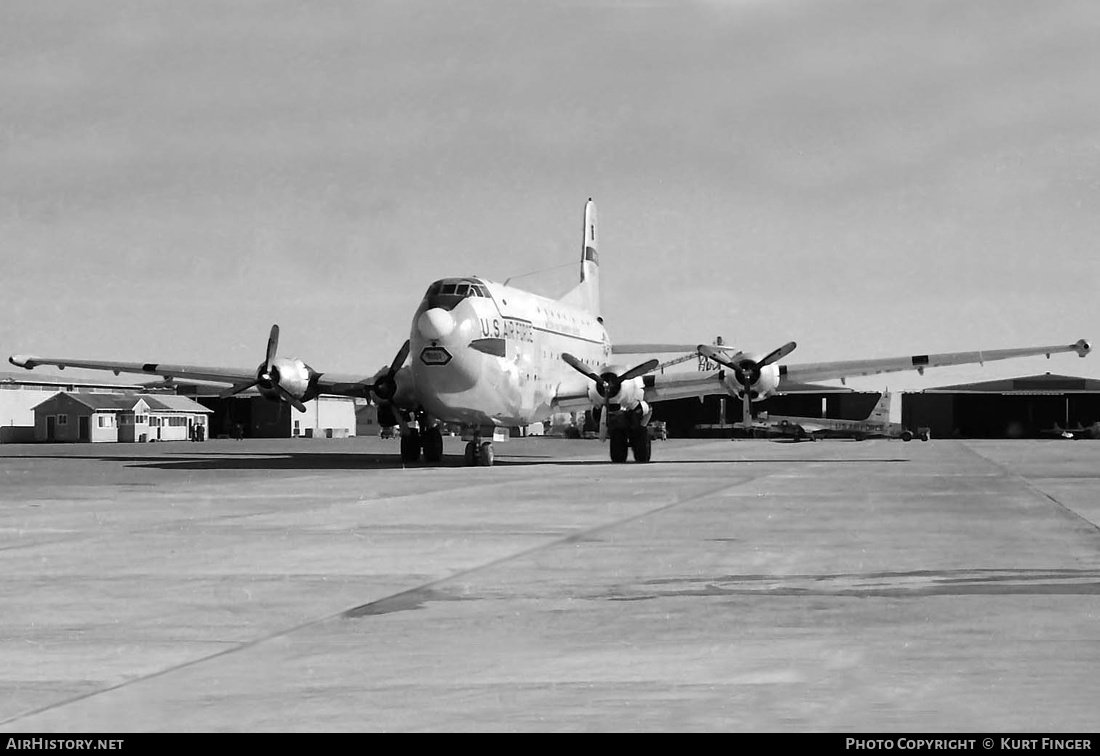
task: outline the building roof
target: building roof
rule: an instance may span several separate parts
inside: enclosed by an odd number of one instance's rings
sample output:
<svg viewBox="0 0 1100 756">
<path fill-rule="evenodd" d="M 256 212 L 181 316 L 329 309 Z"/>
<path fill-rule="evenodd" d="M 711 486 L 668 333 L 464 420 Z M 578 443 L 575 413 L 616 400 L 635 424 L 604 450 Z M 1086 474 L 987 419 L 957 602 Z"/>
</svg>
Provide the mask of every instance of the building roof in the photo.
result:
<svg viewBox="0 0 1100 756">
<path fill-rule="evenodd" d="M 99 394 L 60 392 L 35 405 L 34 410 L 57 400 L 64 396 L 95 411 L 118 411 L 123 412 L 132 411 L 139 401 L 144 400 L 151 412 L 182 412 L 212 414 L 212 411 L 188 398 L 171 395 Z"/>
<path fill-rule="evenodd" d="M 102 394 L 61 392 L 48 398 L 36 405 L 34 409 L 59 401 L 66 397 L 75 402 L 96 411 L 125 411 L 132 410 L 139 400 L 139 396 L 132 394 Z"/>
<path fill-rule="evenodd" d="M 213 411 L 187 397 L 169 394 L 145 395 L 140 395 L 152 411 L 169 411 L 212 414 Z"/>
<path fill-rule="evenodd" d="M 920 393 L 991 393 L 1014 394 L 1031 394 L 1100 393 L 1100 380 L 1047 373 L 1038 375 L 964 384 L 959 384 L 926 389 Z"/>
</svg>

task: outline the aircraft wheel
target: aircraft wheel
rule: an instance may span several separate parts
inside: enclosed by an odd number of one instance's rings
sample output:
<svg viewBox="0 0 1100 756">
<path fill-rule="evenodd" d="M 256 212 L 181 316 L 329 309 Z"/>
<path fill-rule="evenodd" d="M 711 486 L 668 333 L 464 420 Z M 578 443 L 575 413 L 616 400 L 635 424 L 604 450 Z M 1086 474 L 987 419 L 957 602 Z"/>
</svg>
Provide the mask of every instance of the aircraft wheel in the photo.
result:
<svg viewBox="0 0 1100 756">
<path fill-rule="evenodd" d="M 443 452 L 443 441 L 442 432 L 439 427 L 432 427 L 425 430 L 422 441 L 424 460 L 430 463 L 437 463 L 442 460 Z"/>
<path fill-rule="evenodd" d="M 614 429 L 609 432 L 610 450 L 610 458 L 613 463 L 623 463 L 627 460 L 629 445 L 629 439 L 626 431 L 622 429 Z"/>
<path fill-rule="evenodd" d="M 630 439 L 635 461 L 641 463 L 649 462 L 651 458 L 652 443 L 646 426 L 642 426 L 632 430 Z"/>
<path fill-rule="evenodd" d="M 465 448 L 464 457 L 466 466 L 474 466 L 478 465 L 479 458 L 477 442 L 471 441 L 466 444 Z"/>
<path fill-rule="evenodd" d="M 419 431 L 413 430 L 407 434 L 401 436 L 401 447 L 400 454 L 403 462 L 414 462 L 419 461 L 421 452 L 421 439 Z"/>
<path fill-rule="evenodd" d="M 491 442 L 482 442 L 480 449 L 480 464 L 483 466 L 493 466 L 494 462 L 494 450 Z"/>
</svg>

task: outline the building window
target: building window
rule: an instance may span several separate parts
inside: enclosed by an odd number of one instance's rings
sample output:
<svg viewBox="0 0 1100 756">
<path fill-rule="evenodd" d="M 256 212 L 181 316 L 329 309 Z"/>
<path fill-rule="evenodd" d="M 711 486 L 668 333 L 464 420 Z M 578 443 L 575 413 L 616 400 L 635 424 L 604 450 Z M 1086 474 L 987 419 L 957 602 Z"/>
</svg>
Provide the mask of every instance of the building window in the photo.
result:
<svg viewBox="0 0 1100 756">
<path fill-rule="evenodd" d="M 57 415 L 57 425 L 68 425 L 68 415 Z"/>
</svg>

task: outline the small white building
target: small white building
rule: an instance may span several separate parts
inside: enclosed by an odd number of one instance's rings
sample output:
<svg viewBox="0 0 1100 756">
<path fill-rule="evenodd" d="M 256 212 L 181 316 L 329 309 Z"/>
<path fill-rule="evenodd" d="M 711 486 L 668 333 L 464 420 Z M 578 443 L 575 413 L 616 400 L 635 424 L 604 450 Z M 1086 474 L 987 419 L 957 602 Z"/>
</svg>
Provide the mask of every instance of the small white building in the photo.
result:
<svg viewBox="0 0 1100 756">
<path fill-rule="evenodd" d="M 35 441 L 35 407 L 46 399 L 63 391 L 73 394 L 128 394 L 135 395 L 142 392 L 141 386 L 80 381 L 68 381 L 58 376 L 48 375 L 41 376 L 28 372 L 26 376 L 21 373 L 0 373 L 0 443 L 30 443 Z"/>
<path fill-rule="evenodd" d="M 98 394 L 70 394 L 63 391 L 34 406 L 35 423 L 34 435 L 35 441 L 54 442 L 134 442 L 184 440 L 194 439 L 196 426 L 203 429 L 202 438 L 207 438 L 207 417 L 210 411 L 188 398 L 170 395 Z"/>
</svg>

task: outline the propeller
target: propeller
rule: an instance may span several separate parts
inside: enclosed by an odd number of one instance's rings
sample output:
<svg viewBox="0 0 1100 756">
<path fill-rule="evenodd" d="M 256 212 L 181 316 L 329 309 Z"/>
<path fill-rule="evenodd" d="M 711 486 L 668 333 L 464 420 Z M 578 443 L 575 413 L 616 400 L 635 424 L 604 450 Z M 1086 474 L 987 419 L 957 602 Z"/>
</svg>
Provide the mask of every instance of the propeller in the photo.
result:
<svg viewBox="0 0 1100 756">
<path fill-rule="evenodd" d="M 364 385 L 382 402 L 387 402 L 393 399 L 397 389 L 396 373 L 401 368 L 408 356 L 410 349 L 410 341 L 406 340 L 390 365 L 383 374 L 376 378 L 373 383 Z"/>
<path fill-rule="evenodd" d="M 396 395 L 397 387 L 396 374 L 407 358 L 410 350 L 410 341 L 406 340 L 391 363 L 382 374 L 377 377 L 373 383 L 363 384 L 368 390 L 368 398 L 377 398 L 379 423 L 384 426 L 401 425 L 404 433 L 405 419 L 393 411 L 392 399 Z"/>
<path fill-rule="evenodd" d="M 604 405 L 600 413 L 599 428 L 599 437 L 601 441 L 606 438 L 607 418 L 611 398 L 618 394 L 624 382 L 645 374 L 657 368 L 660 363 L 657 359 L 651 359 L 621 374 L 617 374 L 611 371 L 599 373 L 582 361 L 567 353 L 562 353 L 562 359 L 577 371 L 594 381 L 598 394 L 604 398 Z"/>
<path fill-rule="evenodd" d="M 265 362 L 261 365 L 254 380 L 244 383 L 235 385 L 220 393 L 219 397 L 226 398 L 240 393 L 255 386 L 259 386 L 267 390 L 274 392 L 301 412 L 306 412 L 306 407 L 302 402 L 291 394 L 280 384 L 278 367 L 275 363 L 279 337 L 279 326 L 275 323 L 271 329 L 267 346 Z"/>
<path fill-rule="evenodd" d="M 751 388 L 760 378 L 762 368 L 779 360 L 791 353 L 796 347 L 796 342 L 791 341 L 774 350 L 758 361 L 742 356 L 738 359 L 731 359 L 728 353 L 711 346 L 700 345 L 696 348 L 699 354 L 733 371 L 734 375 L 743 388 L 742 395 L 743 404 L 742 409 L 742 422 L 746 430 L 750 429 L 752 420 L 751 403 Z"/>
</svg>

